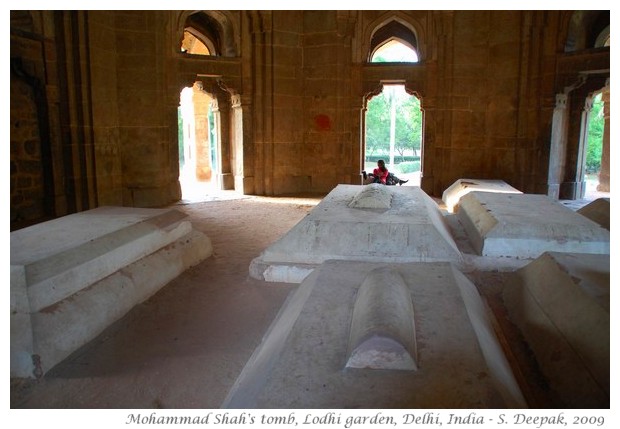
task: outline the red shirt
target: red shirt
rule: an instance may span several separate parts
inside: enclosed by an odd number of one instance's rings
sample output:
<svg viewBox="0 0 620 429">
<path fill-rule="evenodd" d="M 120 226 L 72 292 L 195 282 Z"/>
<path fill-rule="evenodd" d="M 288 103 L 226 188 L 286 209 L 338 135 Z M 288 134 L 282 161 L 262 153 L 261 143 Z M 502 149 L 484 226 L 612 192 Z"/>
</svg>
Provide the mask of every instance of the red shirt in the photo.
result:
<svg viewBox="0 0 620 429">
<path fill-rule="evenodd" d="M 373 171 L 373 176 L 377 178 L 382 182 L 380 183 L 386 184 L 386 182 L 388 175 L 388 170 L 386 169 L 383 171 L 382 172 L 380 168 L 375 168 Z"/>
</svg>

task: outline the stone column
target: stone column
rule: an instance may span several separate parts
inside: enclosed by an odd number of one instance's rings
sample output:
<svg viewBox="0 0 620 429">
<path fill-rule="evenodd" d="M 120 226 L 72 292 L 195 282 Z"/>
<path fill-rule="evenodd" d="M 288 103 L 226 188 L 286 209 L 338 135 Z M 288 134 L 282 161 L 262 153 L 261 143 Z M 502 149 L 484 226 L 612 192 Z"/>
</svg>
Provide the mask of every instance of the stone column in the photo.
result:
<svg viewBox="0 0 620 429">
<path fill-rule="evenodd" d="M 218 189 L 223 190 L 230 190 L 234 189 L 234 178 L 231 172 L 230 139 L 230 109 L 227 103 L 222 103 L 217 99 L 213 98 L 211 106 L 214 118 L 214 129 L 215 137 L 212 143 L 216 145 L 216 154 L 215 165 L 216 181 Z"/>
<path fill-rule="evenodd" d="M 208 113 L 211 102 L 211 97 L 203 91 L 202 84 L 198 82 L 194 84 L 193 91 L 194 119 L 194 138 L 196 150 L 196 159 L 195 176 L 198 181 L 210 181 L 212 175 L 210 131 L 208 117 Z"/>
<path fill-rule="evenodd" d="M 583 198 L 586 190 L 585 169 L 585 159 L 587 155 L 587 142 L 589 130 L 590 114 L 592 109 L 593 97 L 587 97 L 584 104 L 584 107 L 581 113 L 579 143 L 579 147 L 577 159 L 575 179 L 573 192 L 571 196 L 574 199 L 578 199 Z"/>
<path fill-rule="evenodd" d="M 592 102 L 590 95 L 592 85 L 596 85 L 591 82 L 584 86 L 589 78 L 582 74 L 576 77 L 571 85 L 565 86 L 562 93 L 566 98 L 563 119 L 561 142 L 561 158 L 554 159 L 558 154 L 550 150 L 550 164 L 561 163 L 562 169 L 557 178 L 560 184 L 559 192 L 556 198 L 573 200 L 582 198 L 585 190 L 585 161 L 589 118 Z M 552 130 L 552 149 L 554 144 L 553 137 L 553 127 Z M 549 182 L 550 187 L 556 182 Z"/>
<path fill-rule="evenodd" d="M 232 160 L 234 179 L 234 189 L 243 194 L 255 194 L 255 179 L 253 175 L 253 167 L 252 163 L 253 157 L 251 139 L 251 113 L 249 112 L 250 104 L 249 98 L 238 95 L 232 95 L 231 100 L 232 113 L 231 116 Z"/>
<path fill-rule="evenodd" d="M 250 65 L 250 72 L 252 83 L 252 96 L 255 103 L 251 116 L 243 113 L 246 109 L 242 107 L 241 98 L 237 98 L 238 104 L 233 103 L 233 120 L 237 122 L 237 128 L 245 121 L 254 125 L 251 129 L 238 128 L 238 135 L 235 139 L 235 146 L 240 141 L 243 132 L 250 132 L 249 137 L 252 141 L 243 142 L 252 155 L 245 152 L 245 148 L 238 147 L 234 149 L 238 154 L 241 149 L 248 162 L 241 159 L 236 161 L 235 180 L 235 190 L 243 189 L 243 194 L 273 195 L 274 153 L 274 119 L 273 115 L 274 97 L 273 88 L 274 82 L 273 45 L 272 41 L 273 19 L 273 11 L 252 11 L 251 17 L 252 61 Z M 251 170 L 252 185 L 246 189 L 244 185 Z M 238 169 L 247 167 L 248 171 L 239 173 Z M 251 102 L 247 96 L 247 103 Z"/>
<path fill-rule="evenodd" d="M 563 179 L 563 175 L 565 159 L 566 120 L 566 107 L 568 98 L 567 94 L 556 94 L 556 105 L 553 113 L 551 135 L 549 161 L 549 168 L 547 186 L 547 195 L 555 199 L 559 199 L 560 184 Z"/>
<path fill-rule="evenodd" d="M 360 138 L 359 150 L 357 156 L 357 163 L 360 167 L 360 170 L 364 170 L 365 170 L 365 158 L 364 154 L 366 153 L 365 140 L 366 121 L 367 105 L 365 102 L 360 111 L 360 119 L 359 117 L 360 124 L 359 128 L 360 132 Z M 358 177 L 353 184 L 364 184 L 364 180 L 363 175 L 360 171 Z"/>
<path fill-rule="evenodd" d="M 421 149 L 421 188 L 430 195 L 441 196 L 444 190 L 454 182 L 452 175 L 454 157 L 451 151 L 451 142 L 453 119 L 452 103 L 455 61 L 454 56 L 454 27 L 455 13 L 451 11 L 435 11 L 430 14 L 431 18 L 429 23 L 433 41 L 429 46 L 429 58 L 426 62 L 426 83 L 425 94 L 421 102 L 424 123 L 423 136 L 423 145 Z"/>
<path fill-rule="evenodd" d="M 602 94 L 602 100 L 604 104 L 603 108 L 604 110 L 604 123 L 603 142 L 601 164 L 601 169 L 599 175 L 599 184 L 596 191 L 605 192 L 610 192 L 610 92 L 607 87 Z"/>
</svg>

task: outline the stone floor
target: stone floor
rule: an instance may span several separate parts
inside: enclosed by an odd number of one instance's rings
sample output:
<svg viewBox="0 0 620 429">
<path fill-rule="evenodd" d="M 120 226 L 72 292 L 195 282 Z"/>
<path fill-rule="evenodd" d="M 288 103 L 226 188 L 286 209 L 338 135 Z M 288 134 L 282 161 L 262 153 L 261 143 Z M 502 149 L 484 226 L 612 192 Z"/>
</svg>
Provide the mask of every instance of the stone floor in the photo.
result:
<svg viewBox="0 0 620 429">
<path fill-rule="evenodd" d="M 152 298 L 137 306 L 93 341 L 76 352 L 37 381 L 11 382 L 11 408 L 218 408 L 241 369 L 258 344 L 288 294 L 295 286 L 289 284 L 265 283 L 249 278 L 248 267 L 253 258 L 307 214 L 319 200 L 314 198 L 291 199 L 241 198 L 231 193 L 223 193 L 198 203 L 182 202 L 175 207 L 190 215 L 194 228 L 203 232 L 212 240 L 214 254 L 202 263 L 190 269 L 163 288 Z"/>
<path fill-rule="evenodd" d="M 248 268 L 251 261 L 310 212 L 319 201 L 320 197 L 278 198 L 239 196 L 233 193 L 219 193 L 182 200 L 176 207 L 190 215 L 195 228 L 203 232 L 213 241 L 214 253 L 209 259 L 187 271 L 163 288 L 152 298 L 136 307 L 125 317 L 111 326 L 97 338 L 51 370 L 44 378 L 34 381 L 11 381 L 10 408 L 139 408 L 218 408 L 288 295 L 298 285 L 263 282 L 249 277 Z M 501 291 L 508 272 L 476 271 L 467 274 L 493 309 L 502 340 L 510 352 L 509 356 L 528 402 L 535 408 L 554 408 L 562 406 L 549 391 L 519 333 L 508 320 L 501 299 Z"/>
</svg>

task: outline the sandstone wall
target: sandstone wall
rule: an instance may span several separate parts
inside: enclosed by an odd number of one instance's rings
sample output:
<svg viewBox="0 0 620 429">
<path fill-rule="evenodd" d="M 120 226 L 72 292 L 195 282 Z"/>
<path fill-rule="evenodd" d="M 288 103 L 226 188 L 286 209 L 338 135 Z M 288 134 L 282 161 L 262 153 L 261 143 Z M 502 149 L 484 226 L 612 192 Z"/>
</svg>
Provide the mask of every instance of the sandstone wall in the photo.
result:
<svg viewBox="0 0 620 429">
<path fill-rule="evenodd" d="M 578 165 L 583 148 L 576 125 L 585 99 L 609 78 L 609 48 L 585 49 L 581 46 L 565 53 L 569 33 L 576 41 L 589 39 L 579 36 L 571 11 L 290 11 L 204 11 L 206 21 L 217 35 L 218 56 L 183 54 L 179 48 L 190 11 L 27 11 L 11 13 L 11 58 L 29 77 L 13 66 L 11 76 L 11 220 L 42 219 L 104 205 L 151 207 L 166 205 L 180 199 L 177 115 L 180 91 L 198 81 L 213 101 L 217 159 L 212 168 L 217 186 L 247 194 L 272 195 L 328 192 L 339 183 L 359 183 L 363 157 L 364 111 L 368 99 L 379 93 L 384 82 L 404 84 L 408 92 L 420 98 L 424 119 L 422 165 L 422 189 L 437 197 L 458 178 L 501 179 L 524 192 L 577 197 L 583 178 Z M 372 37 L 388 22 L 395 21 L 415 34 L 420 61 L 415 64 L 369 64 Z M 568 110 L 559 112 L 556 98 L 587 70 L 589 82 L 578 90 L 566 92 Z"/>
</svg>

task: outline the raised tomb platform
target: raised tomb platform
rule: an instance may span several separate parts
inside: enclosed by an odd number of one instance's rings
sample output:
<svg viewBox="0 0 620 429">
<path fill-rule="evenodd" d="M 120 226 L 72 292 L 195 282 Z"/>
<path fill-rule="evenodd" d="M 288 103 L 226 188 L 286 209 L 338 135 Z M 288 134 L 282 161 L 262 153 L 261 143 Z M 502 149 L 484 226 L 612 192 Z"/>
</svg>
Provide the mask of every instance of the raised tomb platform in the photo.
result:
<svg viewBox="0 0 620 429">
<path fill-rule="evenodd" d="M 268 248 L 250 264 L 250 275 L 255 278 L 268 281 L 300 283 L 312 270 L 325 261 L 330 259 L 375 262 L 401 262 L 446 261 L 461 263 L 462 257 L 453 239 L 437 204 L 418 187 L 400 187 L 371 184 L 366 186 L 352 185 L 338 185 L 303 219 L 284 236 Z"/>
<path fill-rule="evenodd" d="M 143 209 L 119 207 L 102 207 L 70 215 L 23 229 L 11 233 L 11 282 L 10 286 L 11 326 L 11 377 L 39 377 L 123 316 L 134 306 L 150 297 L 158 290 L 185 270 L 212 255 L 212 246 L 207 236 L 193 229 L 186 215 L 174 209 Z"/>
<path fill-rule="evenodd" d="M 610 255 L 547 252 L 519 270 L 503 292 L 504 301 L 511 320 L 517 325 L 534 354 L 539 367 L 558 397 L 570 408 L 610 408 Z"/>
<path fill-rule="evenodd" d="M 492 193 L 486 192 L 470 192 L 462 198 L 457 216 L 462 224 L 475 252 L 482 256 L 497 257 L 536 258 L 546 251 L 569 252 L 597 254 L 610 254 L 610 232 L 593 221 L 573 211 L 545 195 Z"/>
<path fill-rule="evenodd" d="M 442 200 L 445 204 L 446 208 L 449 213 L 454 213 L 458 211 L 459 203 L 462 197 L 473 191 L 483 192 L 504 193 L 510 193 L 521 194 L 522 192 L 501 180 L 466 179 L 458 179 L 442 193 Z"/>
<path fill-rule="evenodd" d="M 610 198 L 599 198 L 576 211 L 577 212 L 598 224 L 602 227 L 609 231 L 610 229 Z"/>
<path fill-rule="evenodd" d="M 222 406 L 228 408 L 522 408 L 527 405 L 494 332 L 486 307 L 473 284 L 451 262 L 434 262 L 395 264 L 329 260 L 312 272 L 287 300 L 276 319 L 234 384 Z"/>
</svg>

